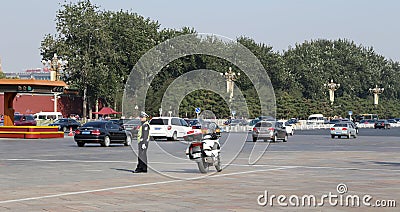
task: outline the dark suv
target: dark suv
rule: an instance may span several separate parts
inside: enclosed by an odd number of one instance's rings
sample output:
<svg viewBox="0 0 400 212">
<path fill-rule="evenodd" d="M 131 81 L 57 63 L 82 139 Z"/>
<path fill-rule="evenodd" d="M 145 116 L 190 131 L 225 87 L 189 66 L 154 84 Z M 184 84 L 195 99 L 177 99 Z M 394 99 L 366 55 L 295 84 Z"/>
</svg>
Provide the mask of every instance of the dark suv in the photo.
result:
<svg viewBox="0 0 400 212">
<path fill-rule="evenodd" d="M 37 124 L 36 120 L 34 119 L 33 115 L 27 114 L 15 114 L 14 117 L 14 126 L 36 126 Z"/>
</svg>

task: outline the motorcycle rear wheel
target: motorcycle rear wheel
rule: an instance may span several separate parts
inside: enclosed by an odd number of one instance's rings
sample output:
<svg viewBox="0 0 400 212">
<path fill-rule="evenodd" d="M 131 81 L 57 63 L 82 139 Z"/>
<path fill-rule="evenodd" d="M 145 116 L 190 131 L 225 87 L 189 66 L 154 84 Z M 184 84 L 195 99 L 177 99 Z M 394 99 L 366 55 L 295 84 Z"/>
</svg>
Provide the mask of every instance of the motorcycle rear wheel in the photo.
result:
<svg viewBox="0 0 400 212">
<path fill-rule="evenodd" d="M 221 162 L 219 154 L 217 157 L 217 161 L 215 165 L 214 165 L 217 171 L 217 172 L 221 172 L 222 170 Z"/>
<path fill-rule="evenodd" d="M 203 157 L 202 160 L 197 162 L 198 167 L 200 172 L 203 173 L 207 173 L 209 169 L 209 165 L 206 161 L 205 163 L 205 159 Z"/>
</svg>

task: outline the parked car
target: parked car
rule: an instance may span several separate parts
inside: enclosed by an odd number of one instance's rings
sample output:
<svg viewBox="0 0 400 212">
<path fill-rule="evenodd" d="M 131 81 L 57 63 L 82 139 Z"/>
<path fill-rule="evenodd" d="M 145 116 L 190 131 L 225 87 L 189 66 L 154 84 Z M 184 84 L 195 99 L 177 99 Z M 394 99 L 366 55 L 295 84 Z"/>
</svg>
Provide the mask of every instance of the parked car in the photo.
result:
<svg viewBox="0 0 400 212">
<path fill-rule="evenodd" d="M 259 121 L 261 122 L 256 123 L 253 129 L 252 134 L 252 138 L 253 142 L 255 142 L 259 139 L 264 139 L 264 141 L 270 140 L 274 142 L 278 140 L 283 140 L 283 142 L 287 142 L 288 138 L 288 135 L 286 131 L 283 127 L 279 122 L 275 122 Z"/>
<path fill-rule="evenodd" d="M 76 130 L 77 128 L 81 126 L 81 123 L 80 123 L 74 119 L 68 118 L 61 118 L 63 119 L 59 119 L 52 123 L 47 126 L 58 126 L 58 130 L 61 131 L 66 132 L 70 130 L 72 127 L 72 130 Z"/>
<path fill-rule="evenodd" d="M 37 124 L 36 120 L 34 119 L 33 115 L 25 114 L 14 114 L 14 126 L 36 126 Z"/>
<path fill-rule="evenodd" d="M 341 119 L 333 119 L 329 121 L 330 122 L 328 123 L 333 125 L 342 121 Z"/>
<path fill-rule="evenodd" d="M 132 119 L 128 121 L 127 121 L 121 125 L 125 128 L 124 129 L 131 132 L 133 136 L 136 136 L 141 125 L 141 123 L 140 119 Z"/>
<path fill-rule="evenodd" d="M 285 130 L 286 130 L 287 134 L 293 136 L 294 134 L 294 130 L 292 126 L 292 125 L 287 122 L 277 122 L 282 125 Z"/>
<path fill-rule="evenodd" d="M 102 121 L 94 121 L 88 122 L 76 130 L 74 138 L 75 141 L 79 147 L 83 147 L 87 143 L 98 143 L 102 146 L 107 147 L 112 143 L 122 143 L 126 146 L 130 146 L 132 141 L 132 134 L 119 125 L 111 121 L 106 121 L 100 120 Z"/>
<path fill-rule="evenodd" d="M 386 129 L 390 129 L 390 123 L 386 120 L 380 120 L 376 121 L 374 125 L 374 129 L 382 129 L 380 128 Z"/>
<path fill-rule="evenodd" d="M 354 129 L 354 124 L 343 122 L 341 122 L 336 124 L 332 127 L 330 129 L 331 138 L 335 138 L 336 136 L 339 138 L 341 138 L 341 136 L 345 136 L 349 139 L 352 135 L 355 139 L 357 136 L 357 132 L 355 128 Z"/>
<path fill-rule="evenodd" d="M 177 140 L 178 138 L 182 138 L 187 135 L 187 131 L 188 133 L 192 129 L 184 119 L 177 117 L 155 117 L 150 120 L 149 125 L 150 123 L 150 136 L 154 138 L 155 139 L 163 138 L 167 138 L 167 140 Z"/>
<path fill-rule="evenodd" d="M 361 119 L 359 123 L 362 124 L 376 124 L 374 123 L 378 120 L 372 119 L 363 119 L 362 121 Z"/>
<path fill-rule="evenodd" d="M 294 118 L 292 118 L 287 121 L 287 122 L 292 125 L 295 124 L 297 124 L 299 122 L 298 119 Z"/>
<path fill-rule="evenodd" d="M 257 118 L 252 120 L 251 120 L 248 125 L 251 126 L 253 126 L 257 123 L 261 121 L 261 120 Z"/>
<path fill-rule="evenodd" d="M 274 117 L 270 116 L 259 116 L 258 118 L 259 120 L 270 121 L 275 121 L 276 119 Z"/>
<path fill-rule="evenodd" d="M 244 126 L 248 125 L 248 122 L 246 120 L 242 119 L 231 119 L 230 123 L 227 125 L 232 126 Z"/>
<path fill-rule="evenodd" d="M 187 122 L 189 126 L 194 126 L 199 124 L 199 120 L 197 119 L 191 119 L 193 120 L 189 120 L 189 122 Z"/>
<path fill-rule="evenodd" d="M 61 112 L 40 112 L 38 113 L 37 113 L 33 115 L 36 121 L 37 120 L 55 120 L 63 118 L 63 117 Z"/>
<path fill-rule="evenodd" d="M 388 119 L 387 121 L 391 124 L 396 124 L 398 122 L 394 119 Z"/>
</svg>

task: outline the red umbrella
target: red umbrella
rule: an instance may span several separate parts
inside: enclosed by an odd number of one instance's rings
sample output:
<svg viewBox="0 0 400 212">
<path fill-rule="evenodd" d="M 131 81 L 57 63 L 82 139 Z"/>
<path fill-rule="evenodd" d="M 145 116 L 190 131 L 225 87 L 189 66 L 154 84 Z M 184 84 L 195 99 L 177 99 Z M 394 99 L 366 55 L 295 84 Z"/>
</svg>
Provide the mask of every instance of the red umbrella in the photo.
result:
<svg viewBox="0 0 400 212">
<path fill-rule="evenodd" d="M 93 114 L 105 115 L 114 114 L 121 114 L 121 112 L 118 112 L 109 107 L 104 107 L 98 112 L 93 112 Z"/>
</svg>

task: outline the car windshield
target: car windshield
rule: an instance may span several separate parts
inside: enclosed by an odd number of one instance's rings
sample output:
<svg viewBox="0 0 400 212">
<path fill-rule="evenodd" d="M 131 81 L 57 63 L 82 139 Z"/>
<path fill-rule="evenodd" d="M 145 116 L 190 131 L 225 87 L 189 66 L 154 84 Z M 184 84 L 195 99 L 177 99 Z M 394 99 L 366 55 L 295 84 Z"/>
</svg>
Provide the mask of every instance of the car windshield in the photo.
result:
<svg viewBox="0 0 400 212">
<path fill-rule="evenodd" d="M 168 119 L 152 119 L 149 124 L 152 125 L 168 125 Z"/>
<path fill-rule="evenodd" d="M 22 115 L 14 115 L 14 120 L 17 120 L 21 119 Z"/>
<path fill-rule="evenodd" d="M 100 128 L 104 128 L 104 127 L 106 123 L 107 122 L 89 122 L 85 124 L 84 123 L 83 127 L 87 127 Z"/>
<path fill-rule="evenodd" d="M 257 127 L 272 127 L 273 126 L 272 123 L 268 122 L 259 122 L 254 126 Z"/>
<path fill-rule="evenodd" d="M 332 127 L 347 127 L 347 124 L 345 123 L 339 123 L 337 124 L 336 124 Z"/>
<path fill-rule="evenodd" d="M 191 126 L 196 125 L 200 122 L 197 120 L 193 120 L 191 121 L 190 121 L 189 125 Z"/>
</svg>

